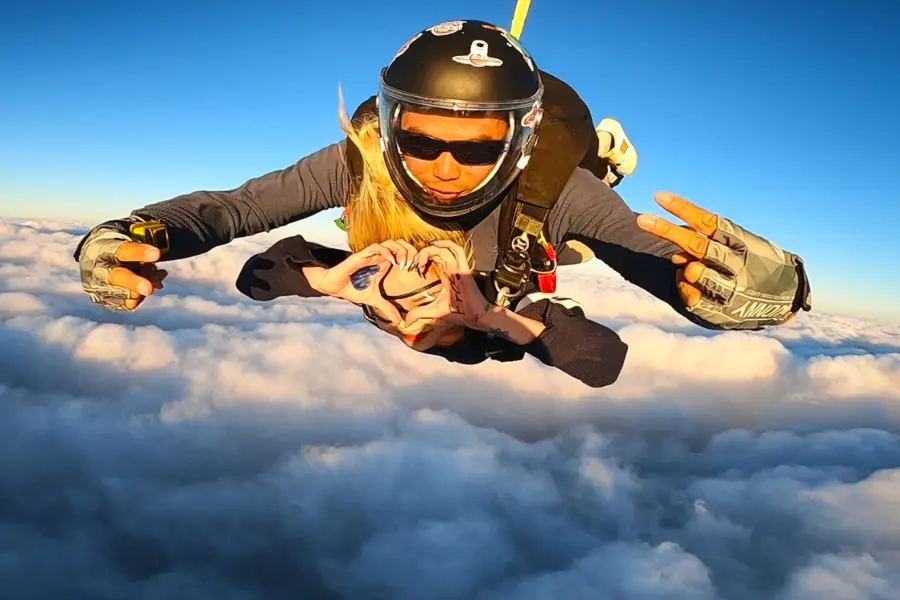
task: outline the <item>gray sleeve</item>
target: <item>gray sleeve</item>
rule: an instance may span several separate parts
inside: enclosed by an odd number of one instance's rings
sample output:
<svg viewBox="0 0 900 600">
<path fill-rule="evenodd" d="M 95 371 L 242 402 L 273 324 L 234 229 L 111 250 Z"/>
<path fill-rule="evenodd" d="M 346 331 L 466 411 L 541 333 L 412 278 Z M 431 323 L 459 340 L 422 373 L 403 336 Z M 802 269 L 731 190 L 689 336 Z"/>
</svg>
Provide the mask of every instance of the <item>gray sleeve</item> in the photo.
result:
<svg viewBox="0 0 900 600">
<path fill-rule="evenodd" d="M 171 260 L 196 256 L 236 239 L 268 231 L 305 218 L 324 210 L 346 205 L 349 186 L 349 174 L 344 163 L 343 152 L 345 140 L 327 147 L 303 158 L 293 165 L 250 180 L 236 189 L 225 191 L 198 191 L 137 209 L 132 214 L 146 219 L 163 221 L 169 228 L 171 250 L 164 259 Z"/>
<path fill-rule="evenodd" d="M 603 261 L 628 281 L 640 287 L 671 306 L 678 312 L 693 322 L 698 322 L 685 308 L 676 288 L 676 267 L 669 259 L 680 250 L 675 244 L 657 237 L 641 229 L 637 224 L 637 214 L 628 207 L 620 195 L 587 170 L 579 168 L 574 172 L 550 215 L 549 222 L 551 241 L 558 243 L 570 239 L 578 240 L 590 248 L 599 260 Z"/>
</svg>

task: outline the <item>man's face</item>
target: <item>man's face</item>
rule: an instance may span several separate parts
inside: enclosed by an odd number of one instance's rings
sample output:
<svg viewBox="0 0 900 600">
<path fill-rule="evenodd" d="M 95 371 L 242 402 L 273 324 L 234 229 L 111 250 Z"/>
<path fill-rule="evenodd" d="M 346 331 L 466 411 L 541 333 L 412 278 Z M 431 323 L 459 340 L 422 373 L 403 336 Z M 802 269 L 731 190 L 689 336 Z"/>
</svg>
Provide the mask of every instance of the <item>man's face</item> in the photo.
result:
<svg viewBox="0 0 900 600">
<path fill-rule="evenodd" d="M 501 117 L 456 117 L 423 113 L 407 112 L 401 116 L 399 139 L 400 148 L 410 172 L 439 202 L 450 203 L 478 187 L 491 172 L 502 153 L 509 123 Z M 448 142 L 457 142 L 448 146 L 442 145 Z"/>
</svg>

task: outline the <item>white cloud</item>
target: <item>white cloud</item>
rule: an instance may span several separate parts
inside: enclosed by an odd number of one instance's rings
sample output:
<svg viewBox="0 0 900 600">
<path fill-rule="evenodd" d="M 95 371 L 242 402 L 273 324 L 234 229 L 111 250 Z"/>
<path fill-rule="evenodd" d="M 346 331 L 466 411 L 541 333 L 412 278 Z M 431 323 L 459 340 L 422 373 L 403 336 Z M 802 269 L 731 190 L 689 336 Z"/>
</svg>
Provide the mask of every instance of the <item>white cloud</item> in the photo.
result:
<svg viewBox="0 0 900 600">
<path fill-rule="evenodd" d="M 762 333 L 715 333 L 699 330 L 598 263 L 563 270 L 561 291 L 580 299 L 592 316 L 615 327 L 631 347 L 626 368 L 616 385 L 596 391 L 532 361 L 466 367 L 416 353 L 365 323 L 354 307 L 328 300 L 252 303 L 234 290 L 234 276 L 249 255 L 304 225 L 236 242 L 199 259 L 170 264 L 166 291 L 130 315 L 95 308 L 82 292 L 71 253 L 85 227 L 37 221 L 0 221 L 0 541 L 0 589 L 14 598 L 294 598 L 379 598 L 570 599 L 811 600 L 820 598 L 889 600 L 900 586 L 900 520 L 900 327 L 820 314 L 802 315 L 789 327 Z M 318 233 L 334 244 L 333 232 Z"/>
</svg>

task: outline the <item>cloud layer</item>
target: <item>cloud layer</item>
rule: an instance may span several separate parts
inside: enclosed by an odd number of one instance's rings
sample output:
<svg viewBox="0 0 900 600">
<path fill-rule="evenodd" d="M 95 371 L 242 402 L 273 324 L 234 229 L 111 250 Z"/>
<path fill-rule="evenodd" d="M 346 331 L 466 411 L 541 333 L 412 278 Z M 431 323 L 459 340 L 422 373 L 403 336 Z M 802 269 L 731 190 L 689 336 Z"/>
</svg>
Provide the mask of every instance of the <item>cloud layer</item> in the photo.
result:
<svg viewBox="0 0 900 600">
<path fill-rule="evenodd" d="M 793 326 L 765 333 L 712 333 L 696 328 L 597 263 L 565 269 L 560 291 L 581 299 L 591 316 L 616 328 L 631 348 L 618 384 L 597 392 L 534 361 L 466 367 L 414 352 L 365 323 L 354 307 L 329 300 L 251 303 L 234 290 L 233 279 L 248 256 L 303 225 L 233 243 L 201 258 L 170 264 L 166 291 L 130 315 L 97 309 L 82 292 L 71 253 L 84 228 L 66 223 L 0 220 L 0 588 L 7 599 L 293 598 L 442 599 L 890 600 L 900 585 L 900 328 L 820 314 L 802 315 Z"/>
</svg>

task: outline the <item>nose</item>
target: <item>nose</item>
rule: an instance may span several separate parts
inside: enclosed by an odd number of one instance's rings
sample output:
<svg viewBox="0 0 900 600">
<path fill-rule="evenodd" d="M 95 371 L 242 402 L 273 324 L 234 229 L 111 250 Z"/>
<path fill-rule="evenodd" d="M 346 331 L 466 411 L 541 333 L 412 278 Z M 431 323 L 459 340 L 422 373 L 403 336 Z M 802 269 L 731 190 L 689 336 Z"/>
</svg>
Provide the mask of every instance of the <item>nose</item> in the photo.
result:
<svg viewBox="0 0 900 600">
<path fill-rule="evenodd" d="M 433 175 L 438 179 L 444 181 L 451 181 L 459 178 L 460 174 L 460 164 L 455 160 L 450 152 L 444 152 L 434 161 L 433 168 Z"/>
</svg>

